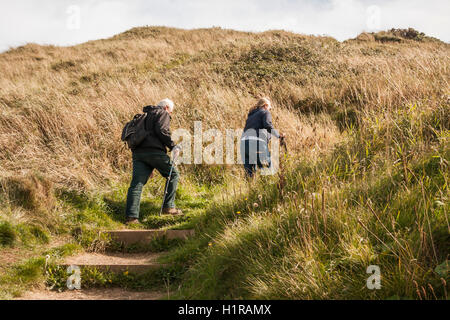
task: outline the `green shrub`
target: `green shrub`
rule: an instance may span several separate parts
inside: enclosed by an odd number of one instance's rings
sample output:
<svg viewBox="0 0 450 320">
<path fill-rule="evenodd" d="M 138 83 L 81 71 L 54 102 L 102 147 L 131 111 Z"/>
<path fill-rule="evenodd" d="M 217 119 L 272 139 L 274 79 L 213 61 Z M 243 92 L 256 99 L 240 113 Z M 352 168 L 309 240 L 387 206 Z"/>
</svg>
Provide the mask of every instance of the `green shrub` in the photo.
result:
<svg viewBox="0 0 450 320">
<path fill-rule="evenodd" d="M 357 111 L 354 109 L 348 109 L 346 108 L 342 111 L 338 111 L 335 116 L 335 120 L 340 130 L 343 131 L 349 128 L 357 128 L 359 124 L 359 119 Z"/>
<path fill-rule="evenodd" d="M 75 253 L 82 249 L 82 248 L 79 244 L 69 243 L 68 243 L 61 246 L 57 247 L 45 252 L 44 255 L 50 255 L 51 257 L 62 258 L 73 255 Z"/>
<path fill-rule="evenodd" d="M 14 268 L 15 279 L 27 283 L 32 282 L 36 280 L 44 274 L 45 258 L 32 258 L 23 264 L 19 265 Z"/>
<path fill-rule="evenodd" d="M 2 222 L 1 224 L 0 222 L 0 246 L 12 246 L 17 238 L 17 234 L 13 227 L 12 227 L 10 223 L 6 222 Z"/>
</svg>

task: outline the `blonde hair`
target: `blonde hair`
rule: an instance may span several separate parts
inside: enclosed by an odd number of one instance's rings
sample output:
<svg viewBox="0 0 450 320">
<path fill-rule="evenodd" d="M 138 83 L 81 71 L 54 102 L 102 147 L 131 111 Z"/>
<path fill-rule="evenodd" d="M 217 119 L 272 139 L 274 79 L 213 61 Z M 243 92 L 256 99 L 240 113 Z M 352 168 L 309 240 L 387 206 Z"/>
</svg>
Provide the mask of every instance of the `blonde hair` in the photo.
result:
<svg viewBox="0 0 450 320">
<path fill-rule="evenodd" d="M 271 105 L 269 98 L 265 97 L 263 97 L 258 100 L 257 104 L 250 109 L 250 113 L 251 112 L 255 110 L 260 109 L 267 105 Z"/>
</svg>

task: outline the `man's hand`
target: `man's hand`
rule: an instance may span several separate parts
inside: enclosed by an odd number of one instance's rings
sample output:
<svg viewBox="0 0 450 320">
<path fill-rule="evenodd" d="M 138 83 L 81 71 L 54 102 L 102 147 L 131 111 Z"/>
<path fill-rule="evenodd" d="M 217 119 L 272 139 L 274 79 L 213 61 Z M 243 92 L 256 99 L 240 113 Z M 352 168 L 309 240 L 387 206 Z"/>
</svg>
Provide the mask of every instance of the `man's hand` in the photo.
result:
<svg viewBox="0 0 450 320">
<path fill-rule="evenodd" d="M 177 157 L 179 156 L 181 151 L 181 147 L 178 145 L 174 147 L 172 151 L 172 153 L 173 159 L 179 158 Z"/>
</svg>

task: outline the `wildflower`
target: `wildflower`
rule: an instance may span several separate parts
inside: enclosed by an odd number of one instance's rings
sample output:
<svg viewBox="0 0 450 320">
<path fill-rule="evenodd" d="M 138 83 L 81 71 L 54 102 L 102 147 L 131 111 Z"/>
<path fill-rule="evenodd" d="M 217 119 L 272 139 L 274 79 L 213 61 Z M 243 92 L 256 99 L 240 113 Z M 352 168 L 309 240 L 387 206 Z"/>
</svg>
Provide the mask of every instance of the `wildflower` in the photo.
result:
<svg viewBox="0 0 450 320">
<path fill-rule="evenodd" d="M 126 276 L 130 273 L 127 271 L 125 271 L 124 274 Z"/>
<path fill-rule="evenodd" d="M 236 213 L 239 215 L 242 213 L 239 211 Z"/>
<path fill-rule="evenodd" d="M 253 205 L 256 209 L 257 208 L 259 207 L 258 203 L 255 202 Z"/>
<path fill-rule="evenodd" d="M 212 242 L 209 242 L 208 245 L 209 246 L 211 247 L 213 245 Z"/>
</svg>

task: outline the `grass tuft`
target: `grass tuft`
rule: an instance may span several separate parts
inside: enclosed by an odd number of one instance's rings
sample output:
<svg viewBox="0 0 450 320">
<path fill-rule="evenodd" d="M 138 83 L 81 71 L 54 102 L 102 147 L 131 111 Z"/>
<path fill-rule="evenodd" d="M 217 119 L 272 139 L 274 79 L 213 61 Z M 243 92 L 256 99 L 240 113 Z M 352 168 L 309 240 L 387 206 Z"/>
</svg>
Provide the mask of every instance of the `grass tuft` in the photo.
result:
<svg viewBox="0 0 450 320">
<path fill-rule="evenodd" d="M 3 223 L 0 223 L 0 246 L 12 246 L 17 238 L 17 234 L 13 227 L 12 227 L 10 223 L 5 222 L 1 222 Z"/>
</svg>

